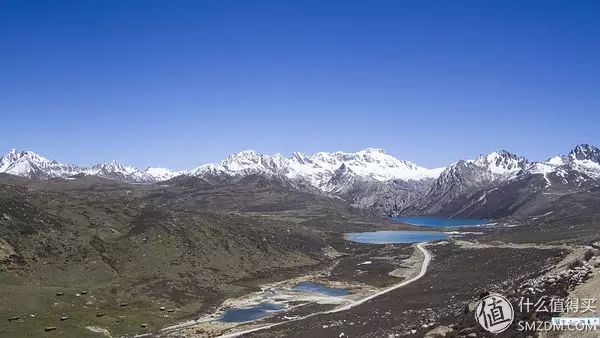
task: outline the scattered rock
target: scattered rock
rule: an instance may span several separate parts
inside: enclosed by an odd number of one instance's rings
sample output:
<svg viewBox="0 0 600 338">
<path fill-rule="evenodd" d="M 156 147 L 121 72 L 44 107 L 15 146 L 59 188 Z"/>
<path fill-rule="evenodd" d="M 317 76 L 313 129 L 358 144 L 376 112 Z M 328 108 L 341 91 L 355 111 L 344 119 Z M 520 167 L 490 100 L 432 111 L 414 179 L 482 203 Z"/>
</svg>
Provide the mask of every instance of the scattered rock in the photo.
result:
<svg viewBox="0 0 600 338">
<path fill-rule="evenodd" d="M 96 317 L 101 317 L 105 316 L 105 313 L 104 313 L 100 312 L 102 313 L 98 313 L 97 312 Z"/>
<path fill-rule="evenodd" d="M 142 328 L 146 328 L 148 325 L 149 324 L 143 323 L 140 325 Z"/>
<path fill-rule="evenodd" d="M 164 311 L 167 309 L 163 306 L 161 306 L 160 309 L 160 311 Z"/>
<path fill-rule="evenodd" d="M 44 331 L 48 332 L 49 331 L 53 331 L 57 329 L 56 327 L 50 326 L 49 327 L 45 327 Z"/>
<path fill-rule="evenodd" d="M 59 319 L 62 321 L 64 321 L 70 318 L 66 316 L 64 316 Z"/>
<path fill-rule="evenodd" d="M 128 303 L 122 303 L 121 302 L 120 307 L 125 307 L 129 305 Z"/>
<path fill-rule="evenodd" d="M 64 292 L 58 292 L 57 291 L 56 296 L 60 296 L 64 295 Z"/>
<path fill-rule="evenodd" d="M 424 337 L 427 338 L 439 337 L 440 336 L 444 337 L 449 333 L 455 330 L 447 326 L 439 326 L 428 332 L 426 334 Z"/>
<path fill-rule="evenodd" d="M 80 292 L 83 296 L 84 295 L 88 293 L 88 291 L 84 290 Z"/>
<path fill-rule="evenodd" d="M 13 316 L 15 317 L 11 317 L 7 320 L 11 321 L 18 320 L 20 319 L 20 316 Z"/>
</svg>

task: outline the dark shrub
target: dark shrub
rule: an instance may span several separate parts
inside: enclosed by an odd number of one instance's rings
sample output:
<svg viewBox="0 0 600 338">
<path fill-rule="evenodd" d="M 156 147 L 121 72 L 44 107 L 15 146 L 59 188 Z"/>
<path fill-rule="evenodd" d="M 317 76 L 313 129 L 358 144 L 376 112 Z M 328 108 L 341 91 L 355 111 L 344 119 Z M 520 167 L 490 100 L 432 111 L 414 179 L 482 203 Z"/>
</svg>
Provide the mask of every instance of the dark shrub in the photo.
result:
<svg viewBox="0 0 600 338">
<path fill-rule="evenodd" d="M 569 263 L 568 267 L 569 269 L 573 269 L 577 267 L 579 267 L 583 265 L 583 261 L 580 259 L 574 261 L 570 263 Z"/>
<path fill-rule="evenodd" d="M 595 250 L 591 249 L 589 249 L 584 255 L 584 259 L 585 261 L 589 261 L 592 257 L 594 257 L 596 253 Z"/>
</svg>

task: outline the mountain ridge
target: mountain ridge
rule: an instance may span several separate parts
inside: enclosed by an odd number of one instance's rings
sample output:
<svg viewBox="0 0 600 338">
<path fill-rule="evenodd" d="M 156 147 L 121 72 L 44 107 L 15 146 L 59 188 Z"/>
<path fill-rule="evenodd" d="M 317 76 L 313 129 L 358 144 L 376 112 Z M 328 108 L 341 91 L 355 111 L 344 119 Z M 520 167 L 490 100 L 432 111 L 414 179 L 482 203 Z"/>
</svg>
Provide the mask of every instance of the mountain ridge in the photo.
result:
<svg viewBox="0 0 600 338">
<path fill-rule="evenodd" d="M 0 172 L 35 179 L 44 179 L 66 178 L 77 175 L 92 175 L 129 183 L 154 183 L 167 181 L 181 175 L 200 178 L 210 184 L 221 183 L 235 183 L 247 177 L 256 175 L 279 180 L 298 190 L 340 197 L 356 207 L 375 210 L 387 214 L 435 214 L 456 216 L 468 209 L 471 216 L 477 214 L 478 210 L 490 209 L 489 205 L 483 206 L 481 202 L 494 195 L 494 191 L 508 191 L 507 186 L 538 192 L 543 190 L 566 189 L 575 190 L 600 185 L 600 149 L 587 143 L 575 146 L 569 153 L 552 157 L 544 161 L 531 161 L 522 156 L 500 149 L 469 160 L 460 160 L 443 168 L 429 169 L 408 161 L 398 159 L 379 148 L 368 148 L 354 153 L 340 152 L 320 152 L 310 155 L 297 152 L 288 157 L 278 154 L 262 154 L 250 149 L 228 155 L 222 162 L 205 164 L 190 170 L 172 171 L 166 168 L 148 168 L 143 170 L 114 161 L 88 166 L 65 164 L 50 160 L 31 151 L 18 151 L 14 149 L 0 159 Z M 505 204 L 509 199 L 496 196 L 496 200 L 502 200 Z M 524 182 L 529 182 L 529 187 L 521 187 Z"/>
</svg>

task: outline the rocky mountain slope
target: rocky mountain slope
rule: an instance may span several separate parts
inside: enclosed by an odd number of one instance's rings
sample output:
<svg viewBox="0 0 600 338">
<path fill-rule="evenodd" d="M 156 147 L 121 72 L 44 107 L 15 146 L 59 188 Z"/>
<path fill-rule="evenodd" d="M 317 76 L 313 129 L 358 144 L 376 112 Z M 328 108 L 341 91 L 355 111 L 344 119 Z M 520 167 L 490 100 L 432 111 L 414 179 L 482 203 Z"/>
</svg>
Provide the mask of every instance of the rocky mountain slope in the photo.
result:
<svg viewBox="0 0 600 338">
<path fill-rule="evenodd" d="M 413 206 L 400 211 L 405 213 L 426 214 L 438 214 L 448 216 L 499 218 L 509 216 L 525 216 L 539 214 L 547 205 L 569 194 L 579 194 L 600 185 L 600 172 L 599 149 L 590 145 L 578 145 L 567 155 L 553 157 L 543 162 L 530 162 L 523 158 L 504 151 L 491 153 L 474 161 L 461 161 L 448 167 L 440 176 L 432 188 Z M 590 198 L 596 195 L 589 194 Z"/>
</svg>

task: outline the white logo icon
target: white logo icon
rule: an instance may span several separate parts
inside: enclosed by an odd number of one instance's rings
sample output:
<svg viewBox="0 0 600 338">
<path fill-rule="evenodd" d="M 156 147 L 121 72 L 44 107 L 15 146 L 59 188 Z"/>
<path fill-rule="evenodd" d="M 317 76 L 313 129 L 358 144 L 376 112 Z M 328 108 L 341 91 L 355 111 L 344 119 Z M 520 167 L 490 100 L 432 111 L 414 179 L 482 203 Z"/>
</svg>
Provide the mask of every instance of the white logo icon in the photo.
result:
<svg viewBox="0 0 600 338">
<path fill-rule="evenodd" d="M 498 294 L 489 294 L 489 295 L 481 299 L 477 306 L 475 313 L 476 321 L 486 330 L 492 333 L 500 333 L 504 331 L 512 324 L 514 317 L 514 311 L 511 303 L 504 297 Z"/>
</svg>

